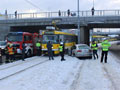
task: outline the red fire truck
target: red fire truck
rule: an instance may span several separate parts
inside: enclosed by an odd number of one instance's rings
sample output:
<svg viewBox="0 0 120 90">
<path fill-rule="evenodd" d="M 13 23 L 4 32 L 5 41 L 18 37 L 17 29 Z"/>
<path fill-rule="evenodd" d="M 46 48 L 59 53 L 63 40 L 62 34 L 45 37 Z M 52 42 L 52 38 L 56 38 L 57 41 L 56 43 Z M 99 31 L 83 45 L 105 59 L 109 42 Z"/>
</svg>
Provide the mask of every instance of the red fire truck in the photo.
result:
<svg viewBox="0 0 120 90">
<path fill-rule="evenodd" d="M 36 45 L 35 45 L 39 38 L 40 40 L 42 36 L 41 36 L 37 33 L 22 32 L 10 32 L 9 34 L 8 32 L 7 39 L 7 43 L 11 43 L 13 46 L 13 48 L 14 46 L 16 51 L 15 52 L 16 55 L 21 55 L 22 51 L 21 48 L 22 50 L 22 45 L 24 42 L 25 46 L 25 50 L 26 49 L 25 53 L 27 57 L 31 56 L 36 54 Z"/>
</svg>

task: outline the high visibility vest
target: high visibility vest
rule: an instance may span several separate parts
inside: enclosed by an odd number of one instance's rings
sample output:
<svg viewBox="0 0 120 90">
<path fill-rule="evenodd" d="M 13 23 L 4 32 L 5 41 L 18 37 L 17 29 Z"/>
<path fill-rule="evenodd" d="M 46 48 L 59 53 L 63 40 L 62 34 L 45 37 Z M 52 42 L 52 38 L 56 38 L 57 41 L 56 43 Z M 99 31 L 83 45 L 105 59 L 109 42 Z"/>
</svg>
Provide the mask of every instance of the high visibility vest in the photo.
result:
<svg viewBox="0 0 120 90">
<path fill-rule="evenodd" d="M 62 52 L 63 52 L 63 46 L 59 46 L 59 51 Z"/>
<path fill-rule="evenodd" d="M 40 42 L 36 43 L 36 47 L 40 47 L 42 45 L 39 43 Z"/>
<path fill-rule="evenodd" d="M 92 49 L 94 50 L 98 50 L 97 44 L 92 44 Z"/>
<path fill-rule="evenodd" d="M 9 46 L 8 49 L 9 55 L 10 55 L 14 54 L 13 47 L 10 48 Z"/>
<path fill-rule="evenodd" d="M 110 46 L 111 46 L 110 43 L 106 42 L 108 43 L 104 43 L 103 41 L 102 46 L 102 51 L 108 51 Z"/>
</svg>

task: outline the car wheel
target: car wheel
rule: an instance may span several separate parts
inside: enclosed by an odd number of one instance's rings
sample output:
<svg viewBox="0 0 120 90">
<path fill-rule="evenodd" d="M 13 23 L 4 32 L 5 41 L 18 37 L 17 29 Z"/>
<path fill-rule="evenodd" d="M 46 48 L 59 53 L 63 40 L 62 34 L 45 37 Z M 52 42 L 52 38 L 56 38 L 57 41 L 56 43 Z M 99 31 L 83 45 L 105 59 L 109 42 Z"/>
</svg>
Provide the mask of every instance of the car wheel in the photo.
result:
<svg viewBox="0 0 120 90">
<path fill-rule="evenodd" d="M 90 56 L 89 59 L 92 59 L 92 56 Z"/>
</svg>

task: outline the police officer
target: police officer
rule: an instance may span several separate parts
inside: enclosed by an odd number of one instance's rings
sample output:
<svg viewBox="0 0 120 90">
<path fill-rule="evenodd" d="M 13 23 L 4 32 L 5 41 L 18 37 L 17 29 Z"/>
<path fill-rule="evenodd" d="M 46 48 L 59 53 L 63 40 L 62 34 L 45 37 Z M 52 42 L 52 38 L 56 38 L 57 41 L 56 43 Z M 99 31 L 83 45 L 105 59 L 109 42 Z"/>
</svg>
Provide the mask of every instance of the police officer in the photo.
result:
<svg viewBox="0 0 120 90">
<path fill-rule="evenodd" d="M 96 59 L 96 56 L 98 60 L 98 53 L 97 55 L 98 46 L 96 42 L 97 41 L 93 41 L 91 47 L 92 47 L 94 59 Z"/>
<path fill-rule="evenodd" d="M 41 54 L 41 42 L 39 40 L 36 44 L 37 50 L 37 55 L 40 56 Z"/>
<path fill-rule="evenodd" d="M 62 41 L 59 47 L 59 51 L 61 56 L 61 61 L 65 61 L 64 56 L 64 51 L 65 53 L 64 47 L 64 43 L 63 45 Z"/>
<path fill-rule="evenodd" d="M 103 61 L 104 55 L 105 57 L 105 63 L 107 63 L 107 58 L 109 47 L 112 45 L 107 41 L 109 40 L 104 40 L 101 45 L 102 47 L 102 51 L 101 60 L 101 64 Z"/>
<path fill-rule="evenodd" d="M 49 58 L 50 61 L 51 59 L 54 60 L 53 55 L 52 49 L 52 45 L 50 41 L 47 43 L 48 54 Z"/>
</svg>

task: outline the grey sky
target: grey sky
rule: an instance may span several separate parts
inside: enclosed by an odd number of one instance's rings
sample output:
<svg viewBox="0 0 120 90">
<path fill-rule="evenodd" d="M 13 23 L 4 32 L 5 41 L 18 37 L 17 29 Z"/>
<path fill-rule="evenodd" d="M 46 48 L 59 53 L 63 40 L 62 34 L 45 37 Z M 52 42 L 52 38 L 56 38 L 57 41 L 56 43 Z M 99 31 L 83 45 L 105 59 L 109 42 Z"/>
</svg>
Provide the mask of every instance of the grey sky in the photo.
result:
<svg viewBox="0 0 120 90">
<path fill-rule="evenodd" d="M 56 11 L 60 10 L 63 11 L 67 11 L 67 9 L 70 9 L 72 11 L 77 10 L 77 2 L 78 0 L 31 0 L 27 0 L 29 1 L 36 5 L 38 8 L 39 6 L 39 9 L 34 7 L 35 6 L 33 6 L 26 2 L 26 0 L 1 0 L 0 5 L 0 13 L 4 13 L 7 8 L 9 14 L 10 12 L 11 14 L 15 12 L 16 10 L 20 13 L 35 12 L 50 11 Z M 108 9 L 106 10 L 111 9 L 120 9 L 120 0 L 94 0 L 95 4 L 95 9 L 97 10 L 106 9 L 104 10 Z M 80 1 L 80 10 L 90 10 L 92 8 L 93 4 L 93 0 L 80 0 L 78 1 Z"/>
</svg>

